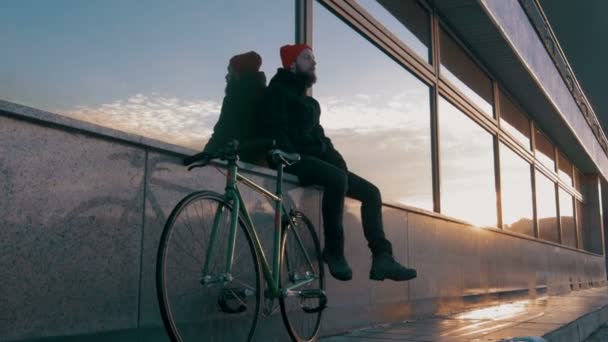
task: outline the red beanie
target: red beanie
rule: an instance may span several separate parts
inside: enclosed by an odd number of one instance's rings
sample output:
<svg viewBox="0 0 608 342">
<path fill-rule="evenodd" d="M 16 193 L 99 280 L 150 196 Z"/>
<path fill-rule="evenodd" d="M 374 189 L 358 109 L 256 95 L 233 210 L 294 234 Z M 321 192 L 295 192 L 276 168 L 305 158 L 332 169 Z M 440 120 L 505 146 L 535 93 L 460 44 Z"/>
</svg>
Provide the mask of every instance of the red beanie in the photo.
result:
<svg viewBox="0 0 608 342">
<path fill-rule="evenodd" d="M 303 50 L 312 48 L 306 44 L 297 44 L 295 45 L 285 45 L 280 48 L 280 54 L 283 66 L 285 69 L 289 68 L 292 64 L 297 58 Z"/>
<path fill-rule="evenodd" d="M 230 60 L 229 65 L 234 73 L 249 72 L 258 72 L 262 62 L 260 55 L 253 51 L 251 51 L 246 53 L 238 55 L 233 56 Z"/>
</svg>

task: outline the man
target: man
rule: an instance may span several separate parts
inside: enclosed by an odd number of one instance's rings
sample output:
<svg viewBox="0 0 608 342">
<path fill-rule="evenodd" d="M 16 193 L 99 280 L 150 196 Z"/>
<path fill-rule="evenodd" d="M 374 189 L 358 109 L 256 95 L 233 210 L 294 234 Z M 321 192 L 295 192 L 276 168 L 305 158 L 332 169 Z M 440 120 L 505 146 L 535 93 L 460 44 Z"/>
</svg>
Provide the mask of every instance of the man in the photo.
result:
<svg viewBox="0 0 608 342">
<path fill-rule="evenodd" d="M 203 150 L 209 152 L 226 147 L 227 143 L 237 139 L 243 146 L 249 141 L 255 140 L 263 134 L 263 130 L 258 125 L 266 88 L 266 78 L 264 73 L 259 71 L 262 61 L 261 57 L 254 51 L 245 53 L 234 56 L 230 59 L 226 79 L 227 84 L 219 118 L 214 127 L 214 132 Z M 265 160 L 263 150 L 249 148 L 240 152 L 240 159 L 252 163 L 258 163 Z"/>
<path fill-rule="evenodd" d="M 391 243 L 386 239 L 383 229 L 381 209 L 381 196 L 377 187 L 348 170 L 345 161 L 326 136 L 319 120 L 321 110 L 318 101 L 307 95 L 307 91 L 316 81 L 315 67 L 316 63 L 312 49 L 307 44 L 281 46 L 280 53 L 283 66 L 271 80 L 268 88 L 269 102 L 268 115 L 271 121 L 269 125 L 279 148 L 289 152 L 297 152 L 301 154 L 302 160 L 285 169 L 288 172 L 297 175 L 303 185 L 319 185 L 324 187 L 322 204 L 325 244 L 322 255 L 333 277 L 344 281 L 352 279 L 352 271 L 344 256 L 344 235 L 342 222 L 345 196 L 362 201 L 361 214 L 364 233 L 373 256 L 373 261 L 369 276 L 373 280 L 391 279 L 398 281 L 414 279 L 417 275 L 415 270 L 404 267 L 394 260 Z"/>
</svg>

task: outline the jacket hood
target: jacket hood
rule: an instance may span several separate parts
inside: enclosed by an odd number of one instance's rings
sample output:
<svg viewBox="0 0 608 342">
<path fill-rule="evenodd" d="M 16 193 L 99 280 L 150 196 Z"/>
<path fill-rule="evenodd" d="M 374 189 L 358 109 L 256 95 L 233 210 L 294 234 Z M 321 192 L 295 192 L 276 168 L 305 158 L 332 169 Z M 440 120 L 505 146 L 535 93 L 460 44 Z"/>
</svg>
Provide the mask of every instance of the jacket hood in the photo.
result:
<svg viewBox="0 0 608 342">
<path fill-rule="evenodd" d="M 298 94 L 304 94 L 306 90 L 306 81 L 304 77 L 300 75 L 286 69 L 282 68 L 278 68 L 277 72 L 274 77 L 270 80 L 269 86 L 279 85 L 283 87 L 290 88 Z"/>
<path fill-rule="evenodd" d="M 242 73 L 238 79 L 232 79 L 227 83 L 225 91 L 226 95 L 233 94 L 246 94 L 259 89 L 266 87 L 266 77 L 264 72 L 248 72 L 246 73 Z"/>
</svg>

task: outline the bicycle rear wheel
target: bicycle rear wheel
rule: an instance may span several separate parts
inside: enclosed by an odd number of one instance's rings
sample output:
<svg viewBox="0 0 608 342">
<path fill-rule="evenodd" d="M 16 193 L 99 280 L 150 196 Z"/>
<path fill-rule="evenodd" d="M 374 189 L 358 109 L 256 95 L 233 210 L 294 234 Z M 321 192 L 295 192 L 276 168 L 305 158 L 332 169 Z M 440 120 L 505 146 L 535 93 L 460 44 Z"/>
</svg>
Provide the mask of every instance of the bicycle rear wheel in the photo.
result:
<svg viewBox="0 0 608 342">
<path fill-rule="evenodd" d="M 281 310 L 284 323 L 292 339 L 296 341 L 314 341 L 319 331 L 322 313 L 326 300 L 324 290 L 324 267 L 322 262 L 320 245 L 313 225 L 305 215 L 299 212 L 290 215 L 291 222 L 285 231 L 282 242 L 281 286 L 283 290 L 303 281 L 308 281 L 305 285 L 294 287 L 287 296 L 280 296 L 280 302 Z"/>
<path fill-rule="evenodd" d="M 216 193 L 203 191 L 188 195 L 175 207 L 164 228 L 158 251 L 156 277 L 158 299 L 164 324 L 171 340 L 180 342 L 199 341 L 252 341 L 260 313 L 262 296 L 260 267 L 250 233 L 243 221 L 239 218 L 235 240 L 234 259 L 232 265 L 231 279 L 225 276 L 228 253 L 229 231 L 232 207 L 222 196 Z M 208 274 L 202 275 L 207 253 L 211 246 L 213 250 L 209 256 Z M 211 237 L 214 220 L 218 223 L 217 233 L 211 242 Z"/>
</svg>

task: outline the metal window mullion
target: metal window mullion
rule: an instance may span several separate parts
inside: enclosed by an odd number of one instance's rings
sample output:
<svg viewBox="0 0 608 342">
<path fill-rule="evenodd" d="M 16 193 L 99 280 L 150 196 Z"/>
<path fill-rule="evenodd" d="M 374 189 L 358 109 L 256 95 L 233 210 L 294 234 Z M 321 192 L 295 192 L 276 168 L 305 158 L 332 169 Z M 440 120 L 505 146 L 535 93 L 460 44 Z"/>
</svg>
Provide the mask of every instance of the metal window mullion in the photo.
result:
<svg viewBox="0 0 608 342">
<path fill-rule="evenodd" d="M 502 208 L 502 195 L 501 172 L 500 147 L 500 124 L 499 126 L 500 118 L 500 103 L 498 93 L 498 87 L 496 82 L 492 81 L 494 115 L 495 119 L 498 124 L 495 136 L 493 137 L 494 145 L 494 155 L 495 177 L 496 204 L 497 216 L 497 225 L 499 229 L 504 229 L 503 225 Z"/>
<path fill-rule="evenodd" d="M 536 178 L 536 159 L 535 157 L 536 153 L 535 128 L 534 122 L 531 120 L 529 120 L 530 130 L 530 143 L 532 151 L 533 158 L 530 164 L 531 176 L 533 208 L 534 224 L 534 234 L 536 238 L 540 238 L 540 229 L 539 224 L 537 203 Z"/>
<path fill-rule="evenodd" d="M 536 169 L 535 169 L 533 164 L 530 164 L 531 179 L 532 187 L 533 212 L 534 220 L 533 218 L 534 224 L 534 233 L 535 237 L 540 239 L 540 228 L 538 214 L 537 198 L 536 183 Z"/>
<path fill-rule="evenodd" d="M 295 44 L 307 44 L 312 47 L 312 5 L 314 0 L 295 0 Z"/>
<path fill-rule="evenodd" d="M 532 153 L 534 160 L 533 164 L 536 165 L 536 150 L 535 125 L 533 120 L 529 120 L 531 121 L 529 123 L 531 132 L 530 139 L 531 137 L 530 141 Z"/>
<path fill-rule="evenodd" d="M 578 249 L 582 249 L 581 243 L 580 230 L 581 228 L 578 221 L 579 217 L 579 213 L 577 211 L 577 203 L 578 199 L 574 196 L 573 203 L 573 217 L 575 229 L 575 247 Z M 576 180 L 577 170 L 573 163 L 571 164 L 572 178 L 572 185 L 575 191 L 579 192 L 576 188 L 577 183 Z M 581 203 L 582 201 L 582 194 L 581 196 Z M 578 182 L 580 184 L 580 178 Z"/>
<path fill-rule="evenodd" d="M 555 162 L 554 163 L 554 168 L 555 168 L 554 172 L 559 176 L 559 152 L 556 145 L 552 142 L 551 142 L 553 146 L 553 153 Z"/>
<path fill-rule="evenodd" d="M 436 13 L 433 11 L 431 14 L 431 23 L 432 27 L 431 34 L 431 48 L 433 60 L 432 61 L 434 73 L 434 83 L 431 90 L 431 136 L 433 185 L 433 195 L 434 211 L 441 214 L 441 172 L 440 167 L 441 159 L 440 152 L 439 109 L 438 111 L 439 95 L 438 83 L 439 77 L 440 54 L 439 31 L 439 27 Z"/>
<path fill-rule="evenodd" d="M 559 177 L 559 153 L 557 148 L 554 143 L 553 145 L 554 165 L 555 171 L 557 178 L 557 182 L 554 182 L 554 186 L 556 194 L 555 197 L 557 221 L 558 237 L 559 244 L 563 244 L 563 230 L 561 218 L 561 212 L 559 195 L 560 191 L 559 182 L 560 182 Z"/>
</svg>

